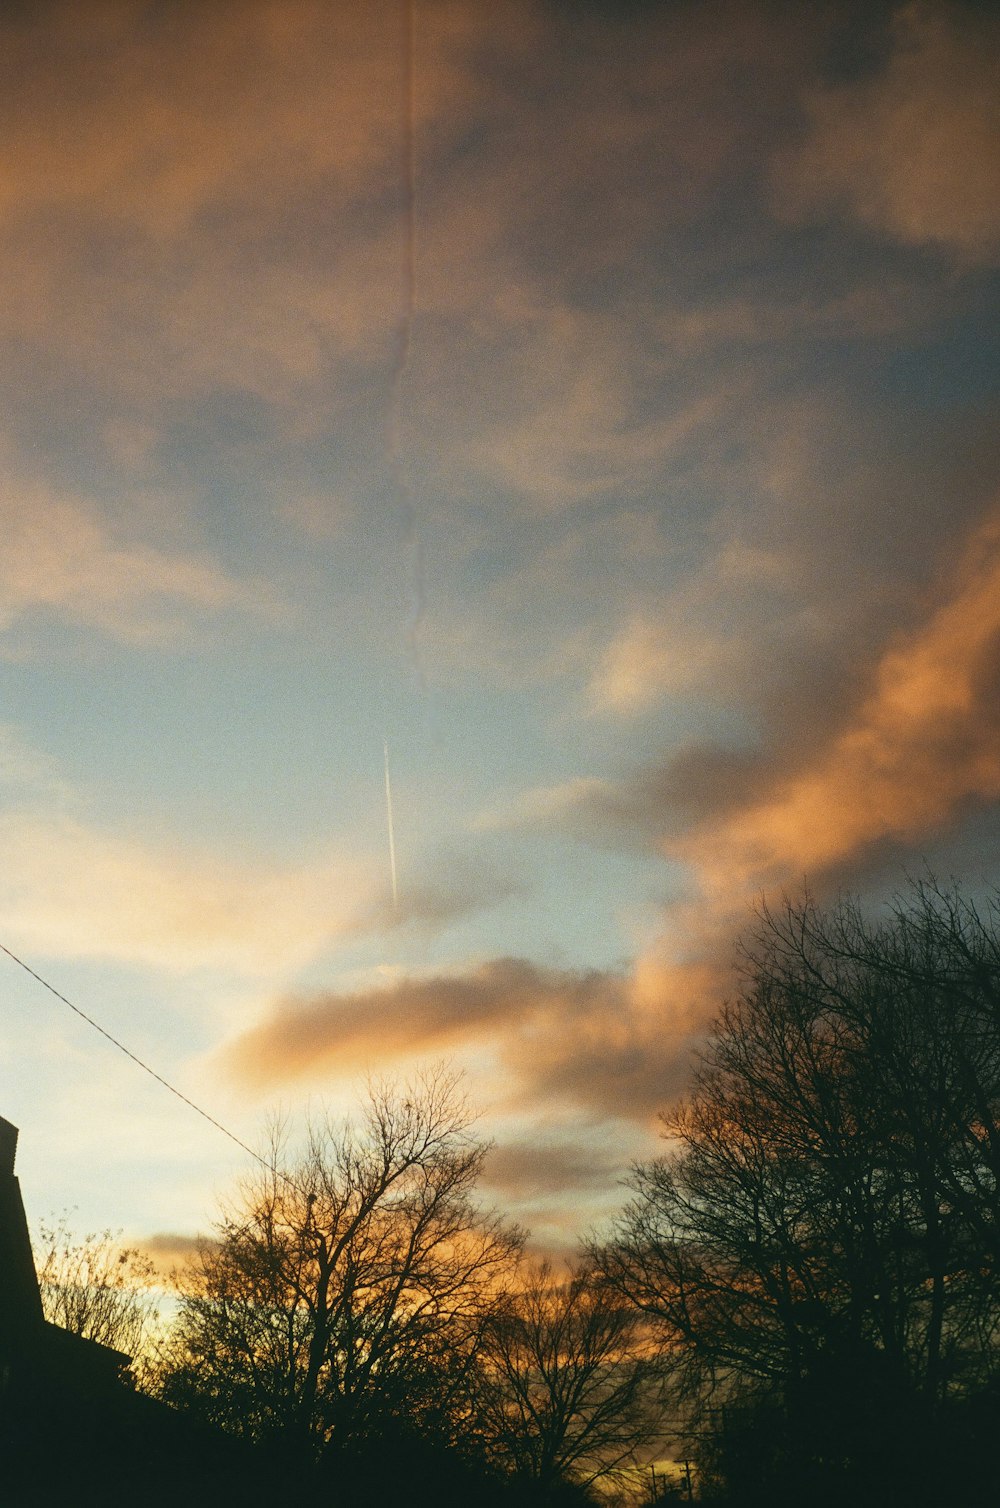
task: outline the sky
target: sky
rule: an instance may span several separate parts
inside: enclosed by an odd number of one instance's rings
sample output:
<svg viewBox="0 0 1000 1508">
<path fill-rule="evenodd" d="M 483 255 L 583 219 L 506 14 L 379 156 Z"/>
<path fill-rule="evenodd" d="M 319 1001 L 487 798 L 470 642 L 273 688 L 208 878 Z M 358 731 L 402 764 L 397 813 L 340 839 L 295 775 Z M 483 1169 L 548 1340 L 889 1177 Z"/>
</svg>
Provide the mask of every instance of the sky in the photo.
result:
<svg viewBox="0 0 1000 1508">
<path fill-rule="evenodd" d="M 1000 433 L 997 422 L 1000 232 L 1000 21 L 990 5 L 947 0 L 911 4 L 551 0 L 25 1 L 0 15 L 0 511 L 0 942 L 241 1140 L 260 1146 L 269 1117 L 343 1112 L 369 1076 L 402 1076 L 439 1059 L 459 1070 L 493 1150 L 482 1191 L 556 1249 L 614 1213 L 628 1163 L 657 1149 L 657 1115 L 684 1089 L 698 1043 L 731 986 L 735 942 L 763 896 L 858 893 L 875 903 L 927 870 L 977 893 L 1000 876 Z M 119 1228 L 165 1252 L 204 1230 L 247 1156 L 1 954 L 0 1113 L 22 1129 L 18 1166 L 31 1220 L 67 1209 L 77 1229 Z"/>
</svg>

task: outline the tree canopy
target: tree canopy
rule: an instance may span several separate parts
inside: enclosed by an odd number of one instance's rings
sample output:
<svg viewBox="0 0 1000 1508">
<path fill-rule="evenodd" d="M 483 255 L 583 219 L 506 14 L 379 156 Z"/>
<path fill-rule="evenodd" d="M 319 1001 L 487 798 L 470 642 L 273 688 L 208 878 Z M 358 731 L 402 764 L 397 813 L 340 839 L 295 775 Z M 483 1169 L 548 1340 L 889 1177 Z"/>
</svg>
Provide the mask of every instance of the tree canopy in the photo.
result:
<svg viewBox="0 0 1000 1508">
<path fill-rule="evenodd" d="M 504 1281 L 520 1247 L 521 1233 L 478 1207 L 472 1197 L 486 1148 L 472 1133 L 469 1114 L 452 1078 L 437 1072 L 402 1090 L 374 1085 L 357 1124 L 313 1124 L 303 1151 L 290 1153 L 280 1132 L 272 1140 L 268 1167 L 245 1183 L 183 1281 L 173 1363 L 164 1379 L 168 1396 L 194 1399 L 217 1421 L 254 1436 L 300 1436 L 318 1456 L 330 1448 L 341 1452 L 384 1427 L 394 1413 L 432 1416 L 443 1426 L 475 1344 L 485 1300 Z"/>
<path fill-rule="evenodd" d="M 530 1267 L 488 1314 L 479 1347 L 479 1405 L 490 1450 L 508 1473 L 520 1480 L 550 1487 L 563 1479 L 586 1484 L 635 1459 L 637 1449 L 656 1433 L 656 1368 L 635 1309 L 586 1265 L 558 1276 L 547 1261 Z"/>
<path fill-rule="evenodd" d="M 289 1462 L 288 1482 L 326 1486 L 358 1508 L 386 1501 L 537 1505 L 588 1501 L 594 1483 L 642 1484 L 627 1468 L 677 1444 L 697 1466 L 700 1497 L 726 1507 L 958 1508 L 1000 1498 L 1000 1471 L 988 1444 L 1000 1426 L 1000 897 L 982 903 L 929 882 L 912 886 L 888 911 L 872 912 L 850 898 L 825 911 L 807 897 L 762 912 L 741 946 L 739 986 L 707 1036 L 686 1096 L 663 1114 L 664 1154 L 633 1169 L 628 1202 L 609 1238 L 566 1271 L 522 1257 L 523 1233 L 477 1198 L 486 1151 L 455 1076 L 439 1068 L 406 1085 L 374 1084 L 354 1119 L 317 1118 L 300 1146 L 278 1125 L 257 1168 L 222 1209 L 213 1234 L 180 1278 L 178 1316 L 159 1354 L 154 1387 L 161 1397 Z M 120 1346 L 137 1310 L 135 1255 L 94 1240 L 79 1249 L 52 1232 L 41 1282 L 62 1323 Z"/>
<path fill-rule="evenodd" d="M 46 1319 L 66 1330 L 119 1351 L 141 1364 L 158 1315 L 153 1287 L 156 1276 L 152 1260 L 136 1247 L 122 1244 L 119 1234 L 108 1230 L 77 1236 L 70 1230 L 67 1216 L 39 1225 L 36 1262 L 43 1309 Z"/>
<path fill-rule="evenodd" d="M 697 1437 L 737 1450 L 741 1419 L 754 1418 L 739 1450 L 755 1437 L 757 1454 L 742 1473 L 739 1502 L 755 1501 L 747 1477 L 774 1498 L 777 1483 L 814 1501 L 916 1502 L 933 1489 L 943 1502 L 963 1462 L 938 1458 L 929 1471 L 920 1453 L 921 1437 L 939 1439 L 997 1384 L 1000 1313 L 997 1258 L 1000 1155 L 1000 942 L 995 905 L 982 912 L 956 892 L 921 883 L 879 921 L 848 900 L 825 914 L 809 899 L 764 912 L 743 948 L 741 989 L 716 1022 L 687 1098 L 664 1117 L 667 1154 L 635 1170 L 631 1201 L 600 1261 L 605 1274 L 654 1326 Z M 731 1459 L 721 1476 L 739 1480 L 742 1469 Z"/>
</svg>

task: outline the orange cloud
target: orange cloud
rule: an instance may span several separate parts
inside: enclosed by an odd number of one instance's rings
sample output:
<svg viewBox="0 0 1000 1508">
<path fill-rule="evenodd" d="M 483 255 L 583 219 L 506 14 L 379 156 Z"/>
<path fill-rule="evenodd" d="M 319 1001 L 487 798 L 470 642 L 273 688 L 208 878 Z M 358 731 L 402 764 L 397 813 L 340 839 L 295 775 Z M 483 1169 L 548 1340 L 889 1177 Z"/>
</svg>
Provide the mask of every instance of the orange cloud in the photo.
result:
<svg viewBox="0 0 1000 1508">
<path fill-rule="evenodd" d="M 220 382 L 281 402 L 326 378 L 332 350 L 383 356 L 399 304 L 399 217 L 383 208 L 386 196 L 401 193 L 402 14 L 396 0 L 331 6 L 316 0 L 247 0 L 247 4 L 174 9 L 168 23 L 151 19 L 142 6 L 49 5 L 4 18 L 0 86 L 0 127 L 7 145 L 0 171 L 0 196 L 5 228 L 0 257 L 8 294 L 0 311 L 0 330 L 30 349 L 51 348 L 66 371 L 78 365 L 91 381 L 127 397 L 128 406 Z M 461 78 L 461 28 L 452 18 L 451 56 L 425 44 L 420 59 L 420 112 L 446 121 Z"/>
<path fill-rule="evenodd" d="M 787 776 L 763 756 L 705 771 L 696 751 L 672 773 L 696 813 L 689 827 L 661 841 L 662 852 L 689 865 L 695 892 L 666 912 L 661 942 L 638 961 L 630 975 L 545 969 L 523 960 L 504 959 L 447 975 L 398 979 L 382 988 L 291 999 L 232 1046 L 228 1061 L 244 1081 L 260 1085 L 315 1072 L 340 1076 L 370 1063 L 441 1051 L 466 1051 L 497 1064 L 508 1099 L 519 1105 L 531 1098 L 589 1107 L 605 1115 L 647 1118 L 680 1089 L 687 1073 L 691 1047 L 732 986 L 731 945 L 755 897 L 860 862 L 872 846 L 889 837 L 914 846 L 942 831 L 968 804 L 1000 796 L 1000 512 L 980 524 L 925 624 L 892 642 L 875 669 L 871 691 L 826 742 Z M 579 781 L 533 794 L 527 810 L 482 819 L 485 825 L 522 820 L 568 823 L 600 835 L 616 823 L 653 825 L 685 795 L 647 771 L 634 792 L 618 792 L 605 781 Z"/>
<path fill-rule="evenodd" d="M 789 881 L 789 877 L 820 874 L 886 837 L 914 843 L 938 833 L 965 802 L 1000 796 L 1000 728 L 995 683 L 1000 662 L 1000 514 L 981 525 L 970 543 L 949 594 L 922 627 L 886 650 L 878 666 L 871 695 L 813 763 L 741 808 L 668 845 L 669 852 L 690 861 L 705 896 L 718 901 Z"/>
<path fill-rule="evenodd" d="M 236 1039 L 225 1052 L 224 1061 L 236 1079 L 258 1090 L 310 1075 L 333 1080 L 384 1063 L 443 1053 L 461 1054 L 494 1099 L 520 1111 L 540 1101 L 593 1109 L 613 1118 L 648 1120 L 683 1083 L 692 1033 L 705 1021 L 705 990 L 717 976 L 700 964 L 675 967 L 671 995 L 651 998 L 644 979 L 631 982 L 619 972 L 546 969 L 523 959 L 505 958 L 434 976 L 404 976 L 377 987 L 349 992 L 329 992 L 286 999 L 259 1025 Z"/>
<path fill-rule="evenodd" d="M 874 668 L 867 692 L 822 741 L 797 748 L 794 725 L 788 730 L 794 758 L 781 746 L 746 757 L 692 747 L 660 771 L 647 768 L 619 787 L 608 781 L 580 779 L 530 792 L 519 807 L 482 818 L 484 825 L 553 823 L 594 842 L 656 833 L 663 854 L 687 864 L 693 884 L 686 897 L 665 910 L 661 938 L 606 995 L 605 1008 L 574 1012 L 571 1030 L 552 1030 L 541 1008 L 520 1017 L 502 1047 L 503 1062 L 537 1093 L 555 1094 L 608 1111 L 627 1103 L 638 1116 L 663 1103 L 682 1081 L 692 1045 L 733 986 L 732 943 L 759 894 L 798 888 L 805 876 L 818 892 L 833 874 L 842 880 L 886 840 L 924 852 L 970 808 L 1000 797 L 1000 519 L 997 509 L 977 527 L 921 625 L 891 641 Z"/>
<path fill-rule="evenodd" d="M 581 1237 L 581 1226 L 616 1212 L 621 1203 L 621 1189 L 632 1158 L 648 1154 L 651 1145 L 646 1131 L 636 1126 L 629 1130 L 619 1121 L 610 1135 L 607 1124 L 581 1124 L 574 1122 L 554 1138 L 550 1130 L 542 1126 L 530 1140 L 504 1139 L 489 1152 L 483 1172 L 483 1183 L 488 1193 L 496 1193 L 511 1216 L 528 1228 L 530 1251 L 560 1259 L 571 1258 Z"/>
<path fill-rule="evenodd" d="M 529 1017 L 573 1009 L 573 1003 L 588 990 L 588 976 L 560 976 L 517 959 L 503 959 L 483 964 L 464 973 L 402 979 L 389 986 L 347 994 L 322 994 L 303 999 L 292 999 L 279 1006 L 270 1020 L 240 1038 L 230 1052 L 230 1062 L 239 1076 L 261 1084 L 324 1067 L 348 1073 L 371 1062 L 373 1056 L 394 1058 L 417 1052 L 438 1052 L 454 1045 L 507 1032 Z"/>
<path fill-rule="evenodd" d="M 135 1238 L 134 1244 L 153 1264 L 156 1279 L 165 1287 L 169 1285 L 172 1275 L 195 1258 L 204 1238 L 169 1232 L 159 1232 L 144 1238 Z M 130 1239 L 125 1244 L 132 1244 Z"/>
<path fill-rule="evenodd" d="M 520 1200 L 543 1198 L 571 1190 L 604 1190 L 626 1172 L 626 1159 L 620 1147 L 608 1146 L 606 1138 L 600 1148 L 587 1144 L 586 1140 L 575 1138 L 571 1141 L 547 1141 L 543 1139 L 505 1143 L 491 1149 L 484 1171 L 484 1182 L 504 1195 L 507 1200 Z"/>
<path fill-rule="evenodd" d="M 1000 28 L 994 19 L 968 7 L 911 3 L 901 8 L 895 22 L 895 46 L 886 70 L 880 75 L 811 96 L 812 132 L 802 146 L 778 159 L 775 172 L 776 200 L 787 213 L 802 216 L 831 207 L 844 206 L 861 221 L 910 244 L 939 244 L 969 261 L 992 262 L 1000 252 Z"/>
</svg>

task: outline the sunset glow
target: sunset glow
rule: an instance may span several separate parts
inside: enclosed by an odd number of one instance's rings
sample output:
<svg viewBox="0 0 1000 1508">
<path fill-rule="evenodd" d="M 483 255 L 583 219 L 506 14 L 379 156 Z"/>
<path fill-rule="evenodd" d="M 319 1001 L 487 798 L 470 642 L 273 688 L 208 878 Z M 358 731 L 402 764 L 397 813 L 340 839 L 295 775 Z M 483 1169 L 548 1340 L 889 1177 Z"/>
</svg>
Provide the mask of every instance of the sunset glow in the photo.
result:
<svg viewBox="0 0 1000 1508">
<path fill-rule="evenodd" d="M 248 0 L 240 5 L 49 3 L 10 8 L 0 22 L 2 364 L 0 613 L 4 707 L 0 719 L 0 940 L 183 1092 L 252 1145 L 276 1108 L 294 1121 L 321 1100 L 346 1108 L 361 1080 L 447 1058 L 497 1143 L 484 1191 L 557 1251 L 618 1207 L 622 1170 L 656 1145 L 656 1115 L 684 1086 L 696 1043 L 727 991 L 735 939 L 762 894 L 890 896 L 905 872 L 960 876 L 973 894 L 1000 877 L 1000 434 L 996 422 L 1000 176 L 1000 25 L 989 7 L 959 0 L 893 5 L 607 4 Z M 184 1249 L 246 1161 L 240 1151 L 5 960 L 0 1113 L 22 1129 L 18 1168 L 30 1219 L 67 1209 L 82 1228 L 120 1227 L 157 1250 Z"/>
</svg>

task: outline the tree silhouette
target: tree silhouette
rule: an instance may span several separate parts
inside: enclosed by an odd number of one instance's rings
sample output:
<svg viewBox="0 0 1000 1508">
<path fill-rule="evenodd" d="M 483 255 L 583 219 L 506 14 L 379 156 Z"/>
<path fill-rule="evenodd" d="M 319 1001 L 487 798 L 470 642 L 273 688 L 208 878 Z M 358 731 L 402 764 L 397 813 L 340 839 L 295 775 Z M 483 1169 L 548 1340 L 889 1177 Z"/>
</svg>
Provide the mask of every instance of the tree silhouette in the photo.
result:
<svg viewBox="0 0 1000 1508">
<path fill-rule="evenodd" d="M 358 1124 L 316 1123 L 302 1152 L 290 1153 L 280 1132 L 273 1137 L 269 1168 L 246 1182 L 182 1281 L 179 1320 L 161 1378 L 161 1395 L 251 1438 L 277 1440 L 300 1455 L 346 1461 L 380 1438 L 425 1434 L 441 1441 L 459 1436 L 468 1410 L 468 1378 L 488 1305 L 506 1280 L 521 1246 L 520 1232 L 478 1209 L 472 1198 L 486 1148 L 472 1133 L 470 1115 L 452 1077 L 438 1070 L 403 1089 L 373 1085 Z"/>
<path fill-rule="evenodd" d="M 857 1502 L 945 1501 L 959 1463 L 937 1473 L 917 1452 L 921 1438 L 941 1438 L 968 1398 L 986 1391 L 998 1370 L 998 1198 L 1000 1163 L 1000 941 L 995 903 L 981 913 L 958 893 L 923 883 L 898 902 L 888 920 L 872 920 L 850 900 L 824 915 L 809 899 L 763 915 L 744 947 L 742 990 L 722 1012 L 687 1099 L 663 1119 L 668 1155 L 637 1170 L 617 1239 L 599 1256 L 605 1274 L 655 1325 L 701 1439 L 706 1475 L 743 1484 L 741 1502 L 757 1501 L 752 1492 L 831 1503 L 848 1490 Z"/>
<path fill-rule="evenodd" d="M 631 1460 L 652 1429 L 655 1366 L 642 1343 L 636 1311 L 586 1267 L 559 1278 L 545 1261 L 528 1271 L 517 1288 L 508 1292 L 485 1323 L 480 1351 L 480 1406 L 492 1452 L 514 1478 L 546 1487 L 573 1481 L 586 1485 Z"/>
<path fill-rule="evenodd" d="M 69 1229 L 66 1215 L 52 1222 L 42 1222 L 38 1228 L 36 1268 L 45 1318 L 64 1329 L 141 1360 L 157 1318 L 157 1303 L 153 1287 L 156 1276 L 153 1262 L 137 1248 L 121 1244 L 120 1232 L 105 1231 L 77 1236 Z"/>
</svg>

